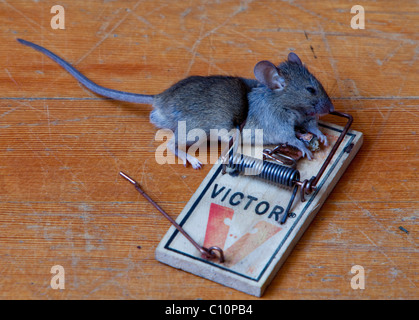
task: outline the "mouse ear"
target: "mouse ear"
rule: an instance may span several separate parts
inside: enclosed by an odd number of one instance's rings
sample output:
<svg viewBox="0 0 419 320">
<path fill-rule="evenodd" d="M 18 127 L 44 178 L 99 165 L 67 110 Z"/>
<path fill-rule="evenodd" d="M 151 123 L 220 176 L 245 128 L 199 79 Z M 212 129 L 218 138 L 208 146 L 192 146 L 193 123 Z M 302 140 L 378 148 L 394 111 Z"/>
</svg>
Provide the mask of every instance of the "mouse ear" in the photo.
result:
<svg viewBox="0 0 419 320">
<path fill-rule="evenodd" d="M 268 61 L 261 61 L 256 64 L 254 69 L 254 73 L 257 80 L 268 87 L 273 90 L 280 90 L 284 89 L 285 85 L 285 79 L 281 76 L 279 71 L 274 64 Z"/>
<path fill-rule="evenodd" d="M 294 63 L 301 65 L 302 65 L 302 61 L 301 60 L 298 56 L 298 55 L 293 52 L 290 52 L 288 55 L 288 61 Z"/>
</svg>

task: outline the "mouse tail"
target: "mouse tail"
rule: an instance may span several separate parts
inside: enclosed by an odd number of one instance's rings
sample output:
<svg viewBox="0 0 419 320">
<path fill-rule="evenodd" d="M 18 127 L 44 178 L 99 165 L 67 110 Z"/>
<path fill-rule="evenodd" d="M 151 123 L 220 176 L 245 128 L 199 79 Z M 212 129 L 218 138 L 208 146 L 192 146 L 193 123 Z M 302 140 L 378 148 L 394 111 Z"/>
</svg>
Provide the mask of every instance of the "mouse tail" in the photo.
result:
<svg viewBox="0 0 419 320">
<path fill-rule="evenodd" d="M 82 74 L 75 68 L 69 63 L 50 51 L 38 45 L 28 41 L 18 38 L 17 41 L 38 51 L 44 54 L 50 58 L 61 66 L 66 70 L 81 83 L 86 87 L 92 91 L 102 96 L 121 101 L 136 103 L 148 104 L 152 104 L 155 96 L 151 95 L 137 94 L 115 90 L 103 87 L 95 83 L 86 77 Z"/>
</svg>

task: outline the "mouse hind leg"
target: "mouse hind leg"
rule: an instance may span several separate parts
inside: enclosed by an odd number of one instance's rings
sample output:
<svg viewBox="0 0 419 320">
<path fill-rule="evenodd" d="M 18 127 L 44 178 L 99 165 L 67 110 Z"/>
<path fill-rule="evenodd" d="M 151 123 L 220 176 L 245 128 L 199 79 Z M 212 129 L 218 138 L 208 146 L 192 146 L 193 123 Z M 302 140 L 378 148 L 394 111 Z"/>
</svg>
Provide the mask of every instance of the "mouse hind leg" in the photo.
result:
<svg viewBox="0 0 419 320">
<path fill-rule="evenodd" d="M 175 135 L 171 138 L 167 144 L 167 148 L 173 153 L 180 159 L 182 160 L 185 167 L 186 167 L 188 162 L 191 164 L 194 169 L 200 169 L 202 166 L 202 162 L 201 162 L 196 158 L 187 153 L 185 149 L 184 151 L 182 147 L 181 149 L 177 143 L 177 135 L 175 132 Z"/>
</svg>

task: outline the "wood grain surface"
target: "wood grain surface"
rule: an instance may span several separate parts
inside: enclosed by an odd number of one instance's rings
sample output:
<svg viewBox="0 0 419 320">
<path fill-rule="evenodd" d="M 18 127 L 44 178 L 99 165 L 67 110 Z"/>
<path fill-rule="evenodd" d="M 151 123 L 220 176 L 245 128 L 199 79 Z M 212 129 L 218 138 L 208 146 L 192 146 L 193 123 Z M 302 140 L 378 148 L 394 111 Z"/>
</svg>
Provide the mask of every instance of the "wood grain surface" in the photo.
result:
<svg viewBox="0 0 419 320">
<path fill-rule="evenodd" d="M 218 74 L 251 77 L 255 63 L 261 59 L 279 63 L 291 50 L 297 53 L 328 90 L 337 110 L 354 115 L 353 129 L 364 133 L 364 145 L 266 292 L 262 299 L 419 299 L 418 200 L 418 102 L 419 14 L 417 1 L 250 1 L 155 1 L 4 1 L 0 2 L 0 191 L 0 299 L 256 299 L 245 294 L 159 263 L 154 257 L 155 248 L 169 227 L 169 222 L 141 197 L 118 173 L 123 170 L 138 180 L 146 191 L 173 217 L 177 216 L 210 169 L 211 164 L 198 171 L 180 164 L 158 165 L 154 153 L 161 142 L 155 140 L 156 129 L 149 122 L 150 106 L 116 102 L 91 93 L 51 60 L 30 48 L 21 45 L 14 39 L 22 38 L 47 47 L 73 64 L 87 76 L 103 86 L 138 93 L 156 94 L 188 75 Z M 359 3 L 365 8 L 365 30 L 352 29 L 350 8 Z M 51 28 L 51 6 L 61 4 L 65 10 L 65 30 Z M 65 289 L 51 289 L 51 268 L 60 264 L 65 270 Z M 365 271 L 365 289 L 351 289 L 351 267 L 361 265 Z"/>
</svg>

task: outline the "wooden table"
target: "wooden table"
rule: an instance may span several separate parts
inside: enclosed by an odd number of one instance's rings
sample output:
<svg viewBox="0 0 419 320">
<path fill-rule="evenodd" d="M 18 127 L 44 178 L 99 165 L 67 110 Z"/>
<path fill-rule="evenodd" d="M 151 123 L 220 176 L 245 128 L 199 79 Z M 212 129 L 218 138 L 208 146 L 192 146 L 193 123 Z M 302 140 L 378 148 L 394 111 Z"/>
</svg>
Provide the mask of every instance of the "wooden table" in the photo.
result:
<svg viewBox="0 0 419 320">
<path fill-rule="evenodd" d="M 337 109 L 354 115 L 353 129 L 364 133 L 364 145 L 262 298 L 267 299 L 419 299 L 418 234 L 418 90 L 419 24 L 417 3 L 413 1 L 362 1 L 365 11 L 365 29 L 351 29 L 351 3 L 346 1 L 202 1 L 59 1 L 65 10 L 65 29 L 51 29 L 51 9 L 58 1 L 7 1 L 0 2 L 1 32 L 0 177 L 0 299 L 255 299 L 250 296 L 164 265 L 154 259 L 154 249 L 169 227 L 169 222 L 142 198 L 118 173 L 122 170 L 136 178 L 147 192 L 173 217 L 177 216 L 210 169 L 211 164 L 198 171 L 180 164 L 160 165 L 155 162 L 155 150 L 162 143 L 155 140 L 156 129 L 149 122 L 150 106 L 117 102 L 94 95 L 48 58 L 16 41 L 18 37 L 43 45 L 69 61 L 90 78 L 106 87 L 140 93 L 156 94 L 188 75 L 218 74 L 251 77 L 255 63 L 261 59 L 279 63 L 291 50 L 296 52 L 326 87 Z M 51 289 L 51 267 L 61 265 L 65 271 L 65 289 Z M 365 289 L 351 289 L 351 267 L 361 265 L 365 272 Z"/>
</svg>

